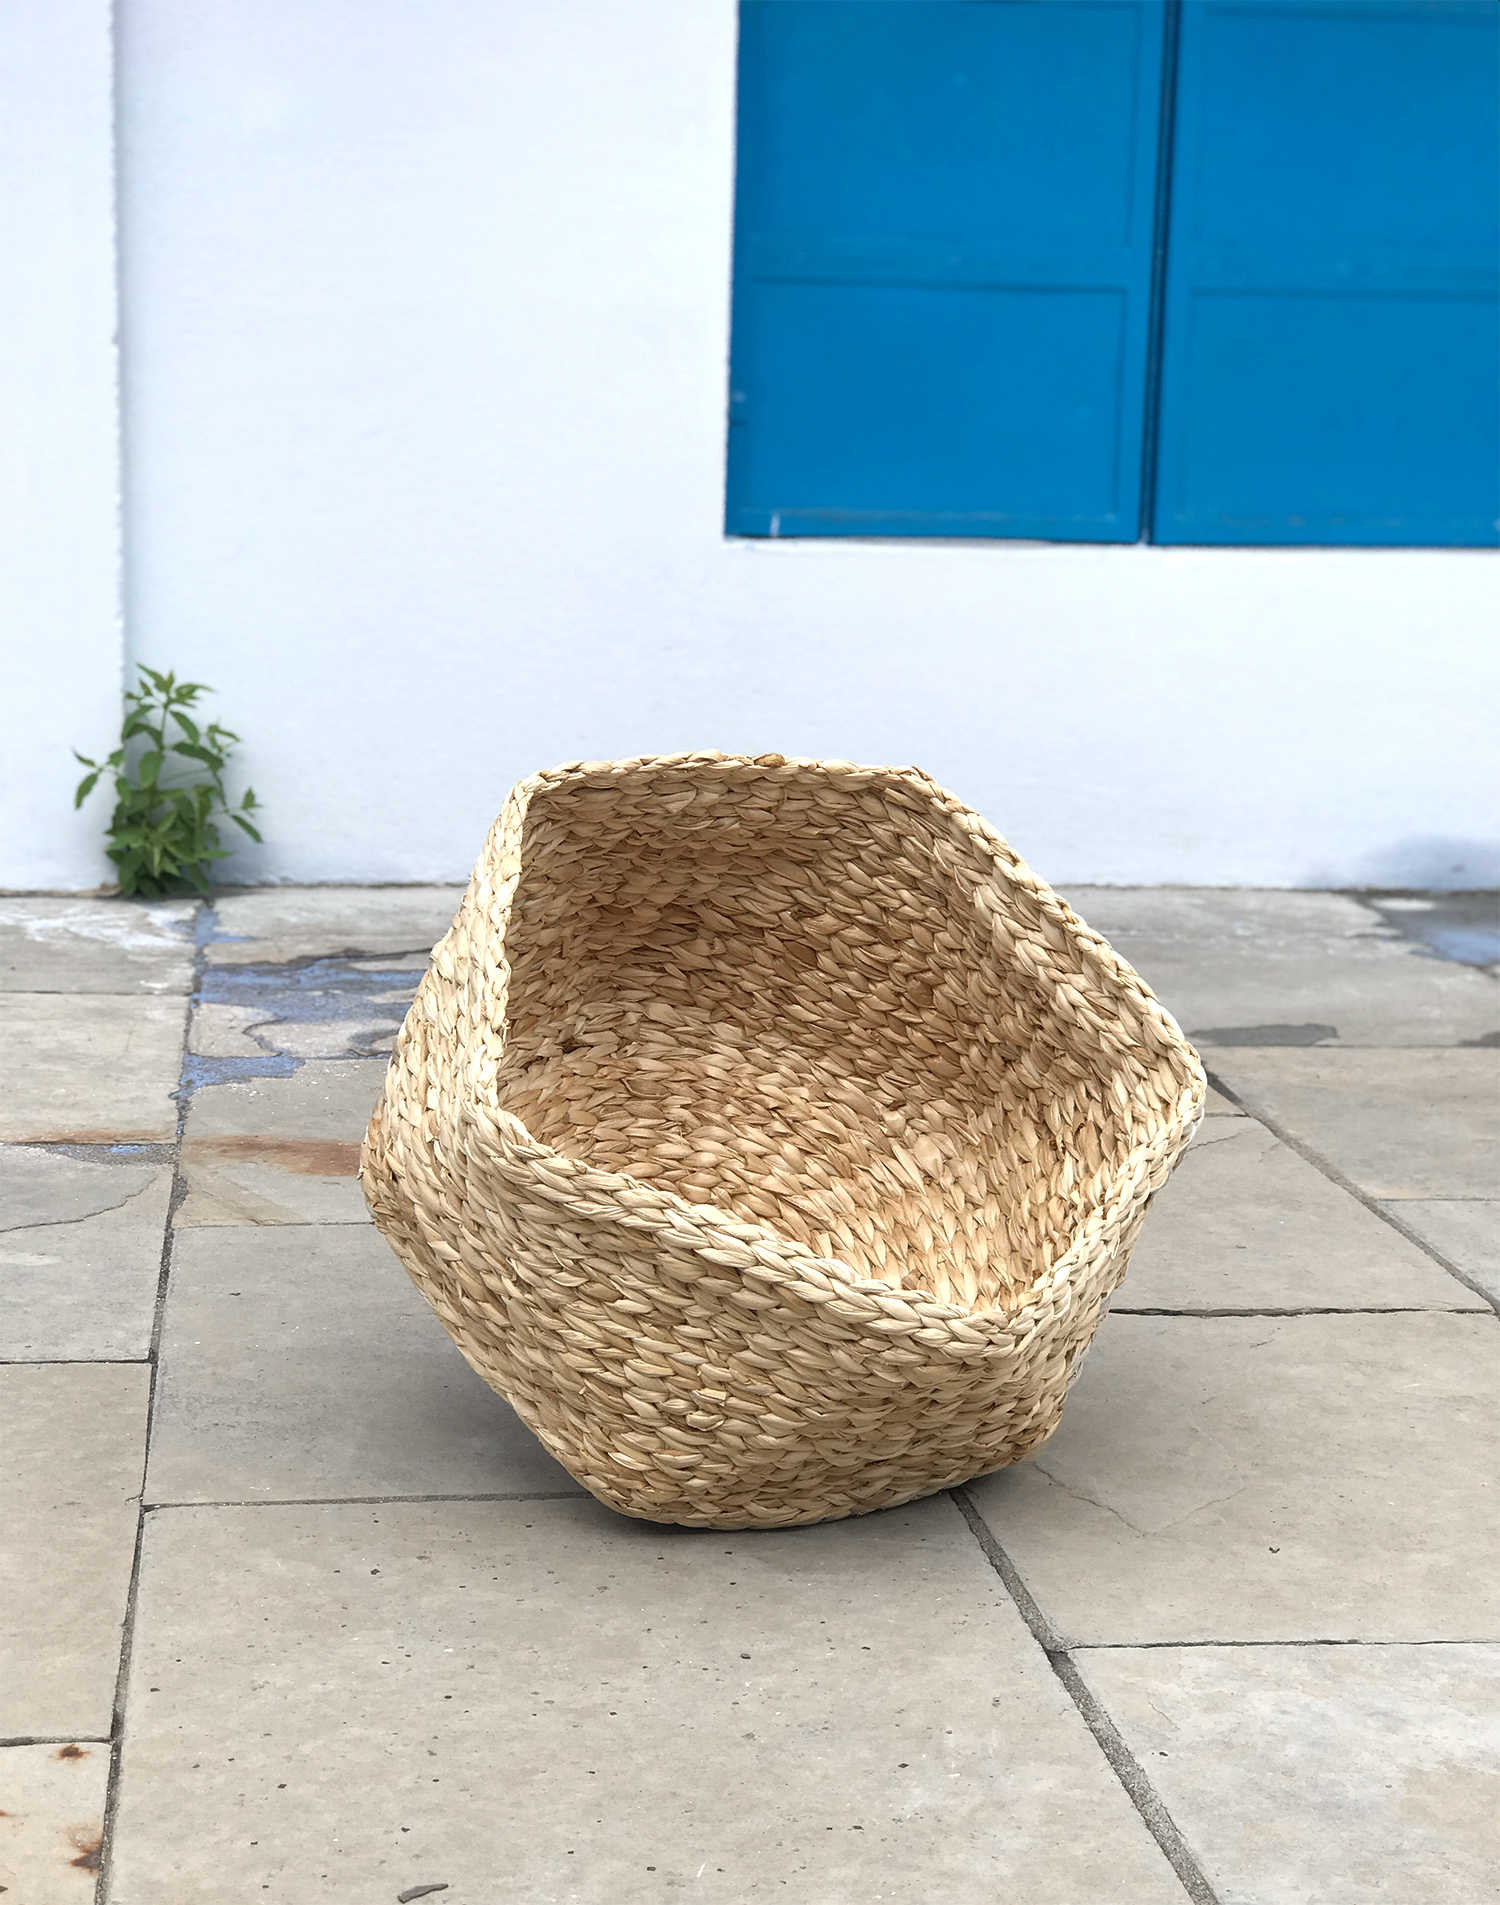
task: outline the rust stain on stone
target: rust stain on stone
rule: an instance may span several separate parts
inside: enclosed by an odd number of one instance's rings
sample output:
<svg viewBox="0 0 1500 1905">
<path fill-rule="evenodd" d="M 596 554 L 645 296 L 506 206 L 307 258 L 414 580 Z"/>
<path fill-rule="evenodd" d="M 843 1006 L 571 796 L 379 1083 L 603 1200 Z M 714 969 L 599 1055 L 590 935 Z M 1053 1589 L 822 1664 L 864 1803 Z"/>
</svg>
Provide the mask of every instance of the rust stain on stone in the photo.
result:
<svg viewBox="0 0 1500 1905">
<path fill-rule="evenodd" d="M 70 1835 L 75 1845 L 79 1847 L 79 1855 L 69 1862 L 72 1867 L 83 1870 L 96 1872 L 100 1869 L 102 1846 L 102 1832 L 89 1836 L 91 1828 L 78 1828 Z"/>
<path fill-rule="evenodd" d="M 300 1140 L 245 1136 L 189 1138 L 184 1146 L 184 1162 L 254 1162 L 274 1165 L 297 1174 L 324 1177 L 353 1177 L 358 1169 L 360 1145 L 332 1140 Z"/>
<path fill-rule="evenodd" d="M 76 1744 L 69 1744 L 60 1748 L 55 1756 L 59 1760 L 71 1760 L 80 1759 L 88 1756 L 87 1750 Z"/>
</svg>

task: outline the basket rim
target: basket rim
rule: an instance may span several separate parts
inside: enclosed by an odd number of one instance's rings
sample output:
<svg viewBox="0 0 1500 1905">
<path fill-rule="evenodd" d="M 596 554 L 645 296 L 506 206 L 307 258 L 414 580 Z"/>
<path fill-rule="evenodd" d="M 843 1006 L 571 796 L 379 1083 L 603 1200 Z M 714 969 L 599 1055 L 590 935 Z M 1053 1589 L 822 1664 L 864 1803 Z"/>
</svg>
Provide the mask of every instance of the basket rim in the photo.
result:
<svg viewBox="0 0 1500 1905">
<path fill-rule="evenodd" d="M 1177 1023 L 1135 969 L 1023 860 L 981 815 L 916 767 L 869 767 L 835 759 L 697 750 L 608 761 L 573 761 L 517 781 L 491 828 L 455 921 L 434 950 L 433 967 L 476 903 L 495 937 L 487 972 L 499 1054 L 508 1042 L 510 964 L 505 948 L 512 903 L 524 870 L 524 834 L 531 803 L 541 794 L 593 781 L 607 782 L 668 769 L 758 768 L 781 779 L 788 771 L 851 784 L 901 786 L 940 808 L 989 860 L 1001 884 L 1022 889 L 1099 968 L 1156 1036 L 1141 1041 L 1162 1060 L 1175 1059 L 1184 1079 L 1172 1112 L 1151 1134 L 1136 1141 L 1109 1170 L 1107 1190 L 1072 1232 L 1067 1248 L 1005 1307 L 974 1310 L 938 1298 L 931 1290 L 860 1276 L 840 1259 L 820 1255 L 772 1228 L 626 1173 L 602 1170 L 537 1138 L 516 1115 L 491 1102 L 491 1091 L 475 1076 L 481 1064 L 493 1077 L 498 1052 L 478 1040 L 467 1055 L 456 1107 L 461 1127 L 483 1124 L 511 1168 L 554 1179 L 558 1200 L 599 1210 L 601 1200 L 628 1204 L 634 1226 L 671 1229 L 675 1240 L 721 1270 L 733 1266 L 771 1284 L 804 1284 L 880 1317 L 978 1331 L 987 1340 L 1002 1332 L 1012 1343 L 1028 1334 L 1029 1311 L 1046 1309 L 1050 1317 L 1095 1256 L 1101 1232 L 1122 1232 L 1164 1180 L 1201 1121 L 1208 1085 L 1200 1057 Z M 491 885 L 488 871 L 508 863 L 515 870 Z M 466 1130 L 458 1134 L 462 1153 L 471 1155 Z"/>
</svg>

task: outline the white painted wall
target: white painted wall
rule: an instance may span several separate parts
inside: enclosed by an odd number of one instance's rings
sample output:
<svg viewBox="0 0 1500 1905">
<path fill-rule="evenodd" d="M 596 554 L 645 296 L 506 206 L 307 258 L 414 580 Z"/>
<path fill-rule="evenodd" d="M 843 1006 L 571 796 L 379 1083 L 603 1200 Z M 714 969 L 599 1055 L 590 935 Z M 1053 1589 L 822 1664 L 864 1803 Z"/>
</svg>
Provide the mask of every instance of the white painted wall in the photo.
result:
<svg viewBox="0 0 1500 1905">
<path fill-rule="evenodd" d="M 1496 563 L 1487 553 L 1182 551 L 958 544 L 726 542 L 721 530 L 734 100 L 734 0 L 119 0 L 128 633 L 133 655 L 213 682 L 267 811 L 268 846 L 237 863 L 240 878 L 368 880 L 461 877 L 512 780 L 541 764 L 703 745 L 918 762 L 984 810 L 1049 879 L 1066 882 L 1432 884 L 1500 881 L 1494 774 Z"/>
<path fill-rule="evenodd" d="M 109 0 L 0 0 L 0 887 L 91 888 L 113 874 L 101 848 L 106 798 L 75 816 L 71 797 L 81 772 L 70 750 L 107 751 L 119 734 L 122 660 L 119 589 L 112 91 Z"/>
</svg>

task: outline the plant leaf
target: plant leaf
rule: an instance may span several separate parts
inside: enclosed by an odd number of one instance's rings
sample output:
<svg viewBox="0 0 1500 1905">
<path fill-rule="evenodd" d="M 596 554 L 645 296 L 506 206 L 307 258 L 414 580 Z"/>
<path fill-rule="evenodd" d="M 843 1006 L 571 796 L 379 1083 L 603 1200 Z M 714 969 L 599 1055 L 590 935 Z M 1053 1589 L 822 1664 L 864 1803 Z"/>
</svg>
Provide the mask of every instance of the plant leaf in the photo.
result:
<svg viewBox="0 0 1500 1905">
<path fill-rule="evenodd" d="M 216 722 L 204 729 L 184 710 L 212 689 L 138 663 L 136 683 L 125 690 L 119 744 L 102 762 L 73 750 L 75 759 L 88 770 L 75 791 L 74 808 L 81 806 L 107 772 L 113 777 L 115 800 L 106 835 L 106 853 L 116 868 L 121 895 L 153 896 L 187 887 L 208 896 L 210 866 L 228 857 L 217 821 L 228 818 L 256 842 L 263 837 L 246 815 L 258 806 L 253 790 L 246 789 L 237 810 L 231 807 L 222 778 L 239 736 Z"/>
</svg>

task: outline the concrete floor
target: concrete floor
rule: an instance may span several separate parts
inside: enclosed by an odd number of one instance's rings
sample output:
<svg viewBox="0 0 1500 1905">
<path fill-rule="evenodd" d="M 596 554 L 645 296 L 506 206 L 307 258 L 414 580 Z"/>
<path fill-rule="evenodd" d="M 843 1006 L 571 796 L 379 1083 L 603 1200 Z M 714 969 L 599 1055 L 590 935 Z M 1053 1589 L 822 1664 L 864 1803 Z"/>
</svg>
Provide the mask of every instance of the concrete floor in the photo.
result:
<svg viewBox="0 0 1500 1905">
<path fill-rule="evenodd" d="M 906 1509 L 799 1532 L 716 1535 L 623 1522 L 587 1498 L 464 1364 L 371 1227 L 351 1172 L 393 1034 L 454 890 L 270 890 L 154 907 L 95 899 L 0 900 L 7 1089 L 0 1098 L 0 1418 L 9 1502 L 0 1572 L 0 1878 L 9 1904 L 197 1905 L 338 1898 L 620 1905 L 645 1900 L 1163 1905 L 1185 1897 L 1229 1905 L 1475 1905 L 1500 1898 L 1500 1577 L 1494 1492 L 1500 1429 L 1496 970 L 1439 956 L 1493 957 L 1494 909 L 1304 893 L 1082 890 L 1068 896 L 1143 972 L 1197 1040 L 1218 1088 L 1199 1138 L 1160 1201 L 1055 1437 L 1032 1462 Z"/>
</svg>

